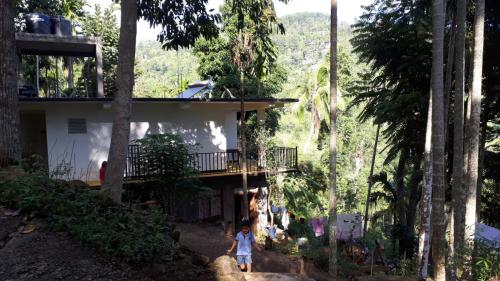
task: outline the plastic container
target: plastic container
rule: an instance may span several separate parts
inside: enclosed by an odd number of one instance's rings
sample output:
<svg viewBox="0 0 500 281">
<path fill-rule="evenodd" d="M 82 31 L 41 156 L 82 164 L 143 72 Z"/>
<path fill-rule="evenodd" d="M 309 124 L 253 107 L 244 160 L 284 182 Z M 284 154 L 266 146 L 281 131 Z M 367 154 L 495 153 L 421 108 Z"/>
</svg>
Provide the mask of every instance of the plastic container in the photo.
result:
<svg viewBox="0 0 500 281">
<path fill-rule="evenodd" d="M 26 15 L 25 16 L 26 26 L 26 30 L 28 33 L 49 34 L 51 33 L 51 24 L 50 17 L 44 14 L 40 13 L 31 13 Z"/>
<path fill-rule="evenodd" d="M 72 36 L 72 30 L 71 21 L 70 21 L 61 16 L 50 17 L 51 27 L 51 33 L 58 36 Z"/>
</svg>

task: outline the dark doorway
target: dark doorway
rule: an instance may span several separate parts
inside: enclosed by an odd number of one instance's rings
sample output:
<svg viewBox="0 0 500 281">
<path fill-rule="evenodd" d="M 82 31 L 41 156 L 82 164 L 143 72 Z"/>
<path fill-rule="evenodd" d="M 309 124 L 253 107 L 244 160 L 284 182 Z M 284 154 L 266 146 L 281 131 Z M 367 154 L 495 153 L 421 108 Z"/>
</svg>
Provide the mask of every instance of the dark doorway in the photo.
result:
<svg viewBox="0 0 500 281">
<path fill-rule="evenodd" d="M 48 165 L 47 135 L 46 128 L 46 119 L 44 111 L 25 111 L 20 113 L 21 129 L 21 137 L 23 153 L 22 154 L 23 158 L 31 157 L 33 155 L 39 155 L 45 160 L 47 167 Z"/>
</svg>

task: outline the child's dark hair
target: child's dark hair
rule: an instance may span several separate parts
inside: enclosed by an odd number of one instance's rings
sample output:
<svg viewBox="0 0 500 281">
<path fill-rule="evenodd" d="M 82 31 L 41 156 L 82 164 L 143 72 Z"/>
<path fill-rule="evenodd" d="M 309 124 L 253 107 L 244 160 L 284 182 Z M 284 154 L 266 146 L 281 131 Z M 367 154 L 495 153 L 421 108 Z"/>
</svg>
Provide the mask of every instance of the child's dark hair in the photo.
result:
<svg viewBox="0 0 500 281">
<path fill-rule="evenodd" d="M 249 220 L 245 219 L 241 221 L 241 227 L 249 227 L 250 225 L 250 224 Z"/>
<path fill-rule="evenodd" d="M 103 161 L 101 165 L 102 168 L 106 168 L 107 166 L 107 161 Z"/>
</svg>

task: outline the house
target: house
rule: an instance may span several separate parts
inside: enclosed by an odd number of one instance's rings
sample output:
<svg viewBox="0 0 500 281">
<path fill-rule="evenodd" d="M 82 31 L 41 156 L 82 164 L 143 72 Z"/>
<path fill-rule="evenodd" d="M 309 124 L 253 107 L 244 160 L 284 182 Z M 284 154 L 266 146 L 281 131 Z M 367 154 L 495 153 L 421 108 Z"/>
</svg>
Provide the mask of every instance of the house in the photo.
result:
<svg viewBox="0 0 500 281">
<path fill-rule="evenodd" d="M 134 98 L 132 104 L 132 113 L 130 127 L 130 140 L 139 139 L 150 133 L 177 133 L 188 143 L 197 145 L 197 151 L 193 151 L 195 160 L 194 167 L 200 171 L 200 177 L 206 185 L 211 186 L 215 191 L 211 197 L 200 201 L 186 209 L 190 212 L 187 216 L 196 219 L 206 219 L 210 217 L 224 216 L 226 221 L 234 222 L 241 204 L 241 167 L 239 163 L 238 136 L 237 126 L 240 103 L 239 99 Z M 50 98 L 20 97 L 22 144 L 25 157 L 34 154 L 40 155 L 45 159 L 50 174 L 54 177 L 69 180 L 81 180 L 93 185 L 98 185 L 99 181 L 98 173 L 101 163 L 107 159 L 110 145 L 113 115 L 112 99 L 96 97 L 82 98 Z M 249 201 L 256 206 L 262 203 L 257 200 L 267 200 L 265 193 L 265 163 L 260 162 L 259 157 L 248 157 L 247 164 L 249 175 L 249 188 L 253 193 Z M 264 120 L 266 108 L 281 107 L 296 100 L 290 99 L 249 98 L 245 102 L 245 110 L 255 112 L 259 120 Z M 297 163 L 297 148 L 277 148 L 273 151 L 278 155 L 280 171 L 285 172 L 295 170 Z M 123 172 L 126 180 L 140 179 L 142 173 L 133 167 L 133 146 L 130 147 L 127 169 Z"/>
<path fill-rule="evenodd" d="M 15 40 L 22 70 L 22 55 L 84 57 L 94 57 L 96 62 L 96 91 L 87 91 L 87 97 L 61 96 L 58 86 L 52 96 L 39 97 L 39 72 L 37 67 L 35 82 L 36 93 L 27 95 L 20 91 L 19 99 L 23 156 L 40 155 L 44 161 L 51 177 L 69 180 L 80 180 L 94 186 L 99 185 L 99 169 L 102 162 L 107 160 L 111 138 L 113 111 L 112 99 L 104 97 L 102 78 L 102 61 L 101 46 L 99 38 L 81 36 L 61 36 L 53 34 L 34 34 L 18 33 Z M 217 217 L 223 219 L 226 225 L 234 225 L 241 215 L 242 196 L 241 187 L 241 156 L 238 147 L 238 114 L 240 110 L 240 100 L 232 98 L 213 99 L 207 96 L 213 86 L 210 80 L 191 85 L 185 95 L 175 98 L 134 98 L 132 104 L 132 113 L 130 125 L 130 140 L 142 139 L 146 134 L 159 133 L 178 133 L 186 143 L 197 144 L 197 150 L 193 152 L 193 167 L 199 171 L 199 176 L 205 185 L 211 187 L 213 192 L 206 196 L 200 196 L 179 207 L 178 215 L 198 220 Z M 263 223 L 267 222 L 267 193 L 265 177 L 267 169 L 266 164 L 259 155 L 246 155 L 249 174 L 250 204 L 251 217 Z M 292 99 L 248 98 L 245 102 L 246 112 L 255 112 L 258 120 L 264 120 L 266 108 L 281 107 L 296 100 Z M 279 172 L 295 171 L 297 164 L 297 148 L 281 148 L 271 150 L 276 156 Z M 144 180 L 144 174 L 137 163 L 137 149 L 131 143 L 127 157 L 127 165 L 124 175 L 126 183 Z M 72 78 L 68 73 L 68 86 L 72 83 Z"/>
</svg>

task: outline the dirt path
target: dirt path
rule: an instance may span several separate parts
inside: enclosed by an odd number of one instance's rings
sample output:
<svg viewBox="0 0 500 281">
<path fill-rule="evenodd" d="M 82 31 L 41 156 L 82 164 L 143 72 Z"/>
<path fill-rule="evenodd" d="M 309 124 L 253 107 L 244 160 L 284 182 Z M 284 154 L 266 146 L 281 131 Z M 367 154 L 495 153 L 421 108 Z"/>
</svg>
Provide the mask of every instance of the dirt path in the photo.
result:
<svg viewBox="0 0 500 281">
<path fill-rule="evenodd" d="M 181 232 L 180 243 L 186 246 L 192 250 L 209 257 L 213 261 L 218 257 L 225 254 L 230 247 L 232 240 L 224 235 L 222 228 L 209 224 L 197 224 L 177 223 L 177 229 Z M 287 273 L 297 273 L 299 268 L 298 262 L 296 259 L 271 251 L 261 250 L 263 251 L 254 251 L 252 257 L 255 271 L 262 272 Z"/>
</svg>

